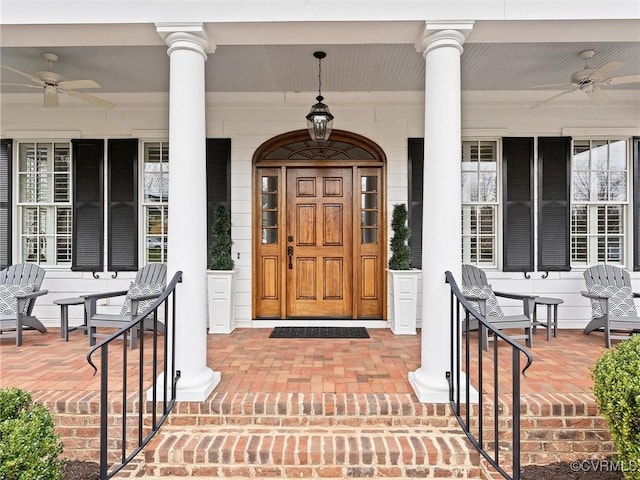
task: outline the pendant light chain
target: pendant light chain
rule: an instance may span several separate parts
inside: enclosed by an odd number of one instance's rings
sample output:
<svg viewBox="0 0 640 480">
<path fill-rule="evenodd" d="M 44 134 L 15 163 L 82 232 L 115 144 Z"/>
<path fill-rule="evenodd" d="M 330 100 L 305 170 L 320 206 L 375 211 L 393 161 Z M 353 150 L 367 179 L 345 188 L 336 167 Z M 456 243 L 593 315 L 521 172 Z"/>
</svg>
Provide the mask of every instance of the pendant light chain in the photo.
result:
<svg viewBox="0 0 640 480">
<path fill-rule="evenodd" d="M 323 98 L 321 92 L 321 65 L 322 57 L 319 57 L 318 60 L 319 64 L 318 71 L 319 72 L 318 75 L 318 101 L 321 101 Z"/>
</svg>

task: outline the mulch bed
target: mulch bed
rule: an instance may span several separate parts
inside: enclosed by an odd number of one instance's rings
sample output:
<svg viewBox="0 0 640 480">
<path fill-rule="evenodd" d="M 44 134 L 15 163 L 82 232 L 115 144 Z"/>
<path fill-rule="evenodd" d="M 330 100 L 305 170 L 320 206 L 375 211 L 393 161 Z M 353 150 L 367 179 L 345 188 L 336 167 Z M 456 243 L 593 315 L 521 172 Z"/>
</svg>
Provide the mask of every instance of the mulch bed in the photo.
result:
<svg viewBox="0 0 640 480">
<path fill-rule="evenodd" d="M 623 473 L 619 471 L 611 471 L 614 467 L 614 463 L 610 458 L 599 460 L 591 460 L 568 462 L 561 462 L 545 465 L 529 465 L 521 468 L 521 480 L 623 480 Z"/>
<path fill-rule="evenodd" d="M 95 462 L 83 461 L 67 461 L 64 467 L 64 473 L 62 479 L 65 480 L 100 480 L 100 475 L 99 464 Z"/>
</svg>

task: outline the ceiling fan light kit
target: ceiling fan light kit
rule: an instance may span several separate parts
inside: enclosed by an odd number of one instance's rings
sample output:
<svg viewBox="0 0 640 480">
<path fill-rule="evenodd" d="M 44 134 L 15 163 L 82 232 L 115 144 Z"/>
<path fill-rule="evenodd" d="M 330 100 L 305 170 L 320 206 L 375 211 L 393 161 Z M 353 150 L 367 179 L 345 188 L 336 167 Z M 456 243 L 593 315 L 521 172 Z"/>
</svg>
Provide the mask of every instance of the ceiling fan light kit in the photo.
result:
<svg viewBox="0 0 640 480">
<path fill-rule="evenodd" d="M 604 91 L 603 87 L 622 84 L 640 82 L 640 74 L 627 75 L 616 77 L 611 77 L 611 75 L 625 64 L 613 61 L 596 68 L 590 66 L 589 61 L 595 56 L 595 50 L 589 49 L 579 53 L 580 58 L 584 60 L 585 64 L 583 69 L 573 73 L 570 78 L 570 83 L 562 84 L 536 85 L 532 88 L 549 87 L 565 87 L 565 90 L 534 105 L 530 108 L 536 108 L 551 102 L 560 97 L 576 91 L 582 91 L 587 95 L 593 104 L 598 105 L 604 105 L 610 103 L 610 98 Z"/>
<path fill-rule="evenodd" d="M 43 106 L 46 108 L 59 106 L 58 94 L 62 93 L 103 108 L 112 109 L 116 104 L 97 97 L 77 90 L 83 89 L 100 88 L 99 84 L 93 80 L 64 80 L 63 76 L 53 71 L 54 64 L 59 60 L 59 56 L 54 53 L 47 52 L 42 55 L 49 62 L 49 69 L 45 71 L 40 71 L 36 72 L 32 75 L 2 64 L 2 67 L 31 80 L 35 84 L 22 84 L 12 83 L 6 85 L 13 85 L 31 88 L 43 88 Z"/>
</svg>

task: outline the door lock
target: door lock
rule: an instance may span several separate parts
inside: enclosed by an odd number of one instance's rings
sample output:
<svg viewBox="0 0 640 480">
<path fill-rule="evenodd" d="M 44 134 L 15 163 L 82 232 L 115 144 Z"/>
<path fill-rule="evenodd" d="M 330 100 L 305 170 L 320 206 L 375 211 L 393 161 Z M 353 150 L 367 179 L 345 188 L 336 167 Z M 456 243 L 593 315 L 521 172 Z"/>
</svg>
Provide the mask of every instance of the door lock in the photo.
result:
<svg viewBox="0 0 640 480">
<path fill-rule="evenodd" d="M 288 246 L 287 249 L 287 253 L 289 261 L 288 266 L 289 270 L 293 268 L 292 262 L 293 252 L 293 246 Z"/>
</svg>

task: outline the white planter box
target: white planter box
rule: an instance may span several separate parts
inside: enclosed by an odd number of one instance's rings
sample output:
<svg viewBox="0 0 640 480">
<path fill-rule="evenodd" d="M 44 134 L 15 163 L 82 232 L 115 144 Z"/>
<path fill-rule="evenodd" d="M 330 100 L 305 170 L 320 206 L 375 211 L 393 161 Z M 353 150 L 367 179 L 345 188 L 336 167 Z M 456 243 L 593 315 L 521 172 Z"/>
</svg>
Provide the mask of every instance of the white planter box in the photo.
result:
<svg viewBox="0 0 640 480">
<path fill-rule="evenodd" d="M 209 334 L 230 334 L 235 328 L 235 319 L 234 315 L 235 299 L 235 287 L 237 270 L 228 271 L 224 270 L 207 270 L 208 296 L 208 306 Z"/>
<path fill-rule="evenodd" d="M 416 269 L 411 270 L 388 270 L 388 274 L 389 286 L 388 285 L 390 311 L 389 312 L 389 321 L 392 332 L 397 335 L 416 335 L 418 279 L 423 271 Z"/>
</svg>

